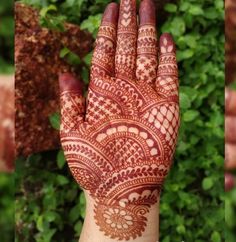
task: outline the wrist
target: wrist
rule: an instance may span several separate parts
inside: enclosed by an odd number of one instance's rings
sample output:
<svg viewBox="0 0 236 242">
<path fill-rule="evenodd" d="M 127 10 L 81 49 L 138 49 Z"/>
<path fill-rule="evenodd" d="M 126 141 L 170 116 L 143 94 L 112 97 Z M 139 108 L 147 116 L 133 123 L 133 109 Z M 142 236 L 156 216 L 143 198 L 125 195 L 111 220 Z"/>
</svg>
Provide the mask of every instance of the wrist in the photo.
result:
<svg viewBox="0 0 236 242">
<path fill-rule="evenodd" d="M 146 208 L 146 204 L 141 204 L 138 206 L 134 205 L 130 205 L 129 208 L 133 206 L 136 210 L 131 213 L 129 209 L 124 208 L 124 209 L 114 206 L 107 207 L 106 205 L 102 204 L 97 204 L 93 198 L 86 194 L 86 199 L 87 203 L 86 210 L 86 215 L 83 228 L 79 242 L 110 242 L 115 241 L 150 242 L 154 242 L 158 241 L 159 223 L 159 201 L 149 207 L 147 213 L 145 213 Z"/>
</svg>

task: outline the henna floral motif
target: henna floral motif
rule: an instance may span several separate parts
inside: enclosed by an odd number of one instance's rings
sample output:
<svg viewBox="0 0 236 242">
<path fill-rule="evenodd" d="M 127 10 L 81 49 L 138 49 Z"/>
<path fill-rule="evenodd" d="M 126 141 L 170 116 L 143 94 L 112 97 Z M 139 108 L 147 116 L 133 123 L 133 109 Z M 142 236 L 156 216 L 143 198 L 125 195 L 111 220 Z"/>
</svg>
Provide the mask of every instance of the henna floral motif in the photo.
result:
<svg viewBox="0 0 236 242">
<path fill-rule="evenodd" d="M 176 144 L 179 125 L 178 82 L 177 68 L 174 42 L 169 34 L 163 34 L 160 39 L 159 64 L 157 58 L 158 53 L 155 23 L 155 9 L 151 0 L 145 0 L 141 3 L 139 32 L 137 29 L 135 0 L 122 0 L 120 6 L 120 13 L 118 13 L 118 6 L 113 3 L 108 6 L 103 19 L 98 36 L 92 62 L 91 81 L 89 89 L 87 105 L 85 115 L 85 103 L 79 83 L 75 78 L 68 74 L 62 75 L 60 79 L 62 115 L 61 130 L 61 141 L 70 168 L 76 180 L 95 201 L 94 216 L 97 225 L 104 234 L 115 240 L 128 240 L 137 238 L 144 233 L 147 223 L 147 216 L 151 208 L 158 202 L 163 182 L 170 168 Z"/>
</svg>

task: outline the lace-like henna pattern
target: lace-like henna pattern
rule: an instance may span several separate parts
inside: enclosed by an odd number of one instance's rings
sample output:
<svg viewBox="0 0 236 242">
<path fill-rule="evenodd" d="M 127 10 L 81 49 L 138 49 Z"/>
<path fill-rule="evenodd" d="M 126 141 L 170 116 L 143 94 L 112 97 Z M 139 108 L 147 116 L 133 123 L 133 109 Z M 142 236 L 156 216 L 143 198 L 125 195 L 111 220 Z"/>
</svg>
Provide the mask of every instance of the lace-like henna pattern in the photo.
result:
<svg viewBox="0 0 236 242">
<path fill-rule="evenodd" d="M 137 49 L 136 45 L 137 39 L 137 28 L 136 5 L 136 0 L 123 0 L 120 4 L 120 16 L 118 25 L 117 38 L 117 47 L 115 61 L 115 67 L 116 77 L 125 79 L 134 80 L 135 78 L 135 73 L 136 57 Z"/>
<path fill-rule="evenodd" d="M 98 36 L 97 43 L 94 54 L 86 117 L 84 117 L 84 103 L 80 87 L 75 85 L 76 81 L 73 77 L 67 77 L 61 80 L 61 104 L 62 108 L 61 141 L 70 168 L 76 180 L 95 201 L 94 214 L 96 223 L 102 232 L 111 239 L 127 241 L 142 236 L 147 224 L 147 216 L 151 207 L 158 203 L 162 185 L 171 165 L 176 143 L 179 124 L 178 81 L 175 48 L 172 38 L 166 33 L 160 39 L 160 45 L 159 68 L 157 60 L 157 41 L 155 25 L 155 19 L 149 18 L 141 18 L 141 24 L 137 35 L 135 0 L 122 0 L 118 26 L 112 21 L 104 17 Z M 141 9 L 146 9 L 146 4 L 151 0 L 144 0 Z M 65 83 L 72 83 L 70 87 L 64 87 Z M 151 8 L 151 12 L 153 17 L 155 11 Z M 117 29 L 117 46 L 115 46 Z"/>
</svg>

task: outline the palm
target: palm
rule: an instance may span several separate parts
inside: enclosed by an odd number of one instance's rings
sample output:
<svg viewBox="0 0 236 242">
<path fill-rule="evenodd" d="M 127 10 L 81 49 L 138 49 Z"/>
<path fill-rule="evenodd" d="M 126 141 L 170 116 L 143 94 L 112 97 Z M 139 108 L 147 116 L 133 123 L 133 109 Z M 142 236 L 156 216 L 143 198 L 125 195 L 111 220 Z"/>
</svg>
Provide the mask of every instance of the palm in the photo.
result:
<svg viewBox="0 0 236 242">
<path fill-rule="evenodd" d="M 157 72 L 157 51 L 147 55 L 146 50 L 155 50 L 156 43 L 155 28 L 151 26 L 144 26 L 140 28 L 137 49 L 135 35 L 122 34 L 122 24 L 130 23 L 131 31 L 135 28 L 134 20 L 124 22 L 121 18 L 117 39 L 117 48 L 115 38 L 108 38 L 108 33 L 116 32 L 115 26 L 107 26 L 106 22 L 101 26 L 93 59 L 91 81 L 89 89 L 87 108 L 85 119 L 81 114 L 84 109 L 84 102 L 76 90 L 67 90 L 63 92 L 61 97 L 62 111 L 61 140 L 69 166 L 76 180 L 89 194 L 95 201 L 95 217 L 97 223 L 105 234 L 120 240 L 134 238 L 144 231 L 146 223 L 146 216 L 151 205 L 157 202 L 164 179 L 170 167 L 175 148 L 179 123 L 177 68 L 173 42 L 170 38 L 163 36 L 161 42 L 160 60 Z M 132 0 L 124 0 L 122 4 L 129 4 Z M 123 226 L 123 233 L 119 233 L 119 226 Z"/>
</svg>

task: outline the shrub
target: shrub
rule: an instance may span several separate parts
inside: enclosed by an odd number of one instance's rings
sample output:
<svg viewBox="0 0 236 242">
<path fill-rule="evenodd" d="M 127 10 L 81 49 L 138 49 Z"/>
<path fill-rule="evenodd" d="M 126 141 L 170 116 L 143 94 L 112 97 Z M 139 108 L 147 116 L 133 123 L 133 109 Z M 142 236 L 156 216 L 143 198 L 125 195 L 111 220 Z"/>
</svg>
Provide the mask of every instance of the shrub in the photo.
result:
<svg viewBox="0 0 236 242">
<path fill-rule="evenodd" d="M 14 176 L 11 174 L 0 174 L 0 221 L 1 237 L 1 241 L 8 242 L 13 241 L 14 237 Z"/>
<path fill-rule="evenodd" d="M 0 54 L 1 52 L 0 59 L 0 73 L 11 73 L 13 70 L 14 50 L 13 46 L 14 44 L 14 28 L 13 7 L 13 1 L 11 0 L 9 1 L 3 1 L 0 6 L 0 23 L 1 21 L 0 30 Z"/>
</svg>

